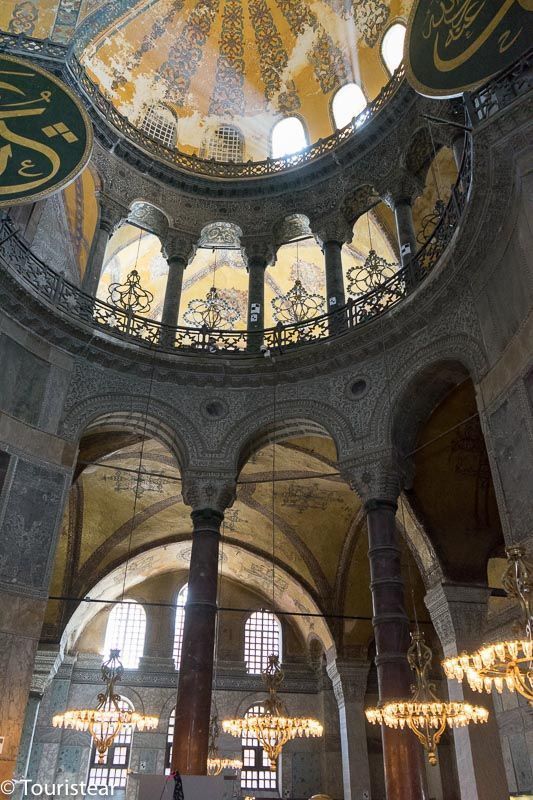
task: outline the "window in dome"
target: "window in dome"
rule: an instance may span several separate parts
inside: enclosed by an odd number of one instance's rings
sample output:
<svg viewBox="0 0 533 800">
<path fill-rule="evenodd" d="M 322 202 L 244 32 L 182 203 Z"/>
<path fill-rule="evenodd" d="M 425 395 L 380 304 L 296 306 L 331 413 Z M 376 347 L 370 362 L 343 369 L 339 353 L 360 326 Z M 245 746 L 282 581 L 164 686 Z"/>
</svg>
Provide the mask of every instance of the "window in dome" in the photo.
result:
<svg viewBox="0 0 533 800">
<path fill-rule="evenodd" d="M 120 651 L 120 659 L 125 667 L 134 669 L 138 667 L 140 657 L 143 655 L 146 626 L 146 615 L 143 606 L 132 600 L 128 600 L 122 603 L 117 603 L 110 613 L 106 631 L 104 653 L 108 656 L 111 649 L 116 649 Z"/>
<path fill-rule="evenodd" d="M 301 121 L 296 117 L 288 117 L 276 123 L 272 130 L 272 139 L 271 150 L 273 158 L 280 158 L 294 154 L 299 152 L 307 146 L 307 139 L 304 127 Z"/>
<path fill-rule="evenodd" d="M 176 711 L 173 707 L 169 720 L 167 731 L 167 736 L 165 758 L 165 774 L 170 776 L 171 770 L 172 751 L 175 727 L 175 719 Z"/>
<path fill-rule="evenodd" d="M 367 102 L 361 87 L 354 83 L 348 83 L 341 87 L 336 93 L 333 99 L 332 106 L 332 110 L 335 123 L 337 129 L 341 129 L 347 125 L 365 109 Z"/>
<path fill-rule="evenodd" d="M 176 145 L 177 131 L 176 119 L 170 110 L 161 104 L 150 108 L 142 121 L 141 128 L 149 137 L 159 142 L 168 147 L 173 147 Z"/>
<path fill-rule="evenodd" d="M 406 30 L 406 26 L 402 23 L 397 22 L 390 26 L 383 36 L 381 47 L 381 54 L 386 67 L 391 76 L 400 65 L 403 59 L 404 42 Z"/>
<path fill-rule="evenodd" d="M 176 665 L 176 670 L 180 668 L 181 653 L 182 649 L 184 625 L 185 611 L 185 604 L 187 599 L 188 589 L 187 583 L 185 584 L 178 593 L 177 604 L 175 619 L 175 629 L 173 653 L 173 657 Z"/>
<path fill-rule="evenodd" d="M 266 611 L 259 611 L 252 614 L 247 620 L 245 626 L 245 647 L 244 658 L 248 674 L 259 674 L 268 666 L 268 657 L 273 654 L 277 654 L 281 662 L 281 627 L 279 621 L 274 614 Z"/>
<path fill-rule="evenodd" d="M 260 790 L 264 789 L 276 790 L 278 785 L 278 773 L 281 757 L 279 758 L 276 771 L 271 771 L 269 757 L 257 739 L 252 735 L 246 733 L 242 738 L 242 758 L 243 766 L 241 772 L 241 789 Z M 265 707 L 258 704 L 252 706 L 247 712 L 245 716 L 251 716 L 265 714 Z"/>
<path fill-rule="evenodd" d="M 242 133 L 236 126 L 230 125 L 221 125 L 211 132 L 205 142 L 201 152 L 201 157 L 209 159 L 213 159 L 220 162 L 242 162 L 244 159 L 244 138 Z"/>
<path fill-rule="evenodd" d="M 93 742 L 91 748 L 89 767 L 88 784 L 98 786 L 111 786 L 121 788 L 126 786 L 129 767 L 133 734 L 132 725 L 124 725 L 106 753 L 104 763 L 99 763 L 99 757 Z M 122 696 L 119 704 L 120 710 L 134 710 L 132 703 Z"/>
</svg>

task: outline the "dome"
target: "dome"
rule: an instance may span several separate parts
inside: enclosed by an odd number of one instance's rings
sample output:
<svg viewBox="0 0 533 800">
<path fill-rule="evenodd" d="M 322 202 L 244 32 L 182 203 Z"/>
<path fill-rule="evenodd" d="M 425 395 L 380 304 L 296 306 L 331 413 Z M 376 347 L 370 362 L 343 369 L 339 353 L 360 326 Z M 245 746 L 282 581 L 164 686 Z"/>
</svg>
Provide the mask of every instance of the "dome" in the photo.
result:
<svg viewBox="0 0 533 800">
<path fill-rule="evenodd" d="M 272 155 L 272 131 L 277 122 L 292 116 L 304 126 L 300 147 L 331 135 L 338 126 L 332 103 L 338 90 L 350 83 L 360 87 L 366 100 L 372 100 L 391 77 L 381 52 L 382 39 L 390 27 L 406 21 L 411 1 L 357 2 L 350 0 L 156 0 L 134 4 L 104 4 L 86 18 L 75 34 L 77 56 L 90 79 L 121 114 L 150 137 L 186 153 L 219 161 L 263 160 Z M 351 115 L 348 108 L 341 116 L 343 125 L 362 110 L 358 101 Z"/>
</svg>

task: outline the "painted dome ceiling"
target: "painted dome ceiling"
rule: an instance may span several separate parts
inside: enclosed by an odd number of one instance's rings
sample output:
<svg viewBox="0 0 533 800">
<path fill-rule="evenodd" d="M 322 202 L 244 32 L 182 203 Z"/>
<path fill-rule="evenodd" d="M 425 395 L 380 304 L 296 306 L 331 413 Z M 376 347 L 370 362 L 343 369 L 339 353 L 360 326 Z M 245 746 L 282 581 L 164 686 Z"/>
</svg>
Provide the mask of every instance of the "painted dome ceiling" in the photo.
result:
<svg viewBox="0 0 533 800">
<path fill-rule="evenodd" d="M 295 115 L 302 120 L 310 143 L 334 131 L 330 105 L 335 92 L 344 84 L 356 81 L 370 101 L 390 79 L 380 54 L 381 37 L 392 22 L 406 19 L 412 0 L 183 0 L 144 0 L 140 3 L 107 3 L 87 16 L 78 30 L 78 55 L 89 75 L 112 102 L 136 127 L 146 127 L 146 118 L 155 108 L 177 121 L 173 145 L 186 152 L 205 156 L 205 140 L 221 121 L 238 127 L 245 140 L 243 159 L 264 159 L 270 152 L 270 138 L 273 124 L 284 116 Z"/>
</svg>

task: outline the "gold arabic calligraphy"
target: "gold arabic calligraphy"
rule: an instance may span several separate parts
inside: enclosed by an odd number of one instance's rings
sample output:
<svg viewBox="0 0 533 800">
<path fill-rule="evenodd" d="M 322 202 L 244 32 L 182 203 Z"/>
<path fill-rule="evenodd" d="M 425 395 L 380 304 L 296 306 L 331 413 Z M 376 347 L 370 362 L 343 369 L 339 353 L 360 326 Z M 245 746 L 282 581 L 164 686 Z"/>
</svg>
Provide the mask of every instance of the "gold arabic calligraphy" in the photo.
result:
<svg viewBox="0 0 533 800">
<path fill-rule="evenodd" d="M 429 39 L 435 32 L 433 55 L 435 67 L 442 72 L 449 72 L 459 67 L 471 58 L 491 36 L 516 2 L 526 11 L 533 11 L 533 0 L 505 0 L 473 41 L 466 45 L 472 36 L 474 31 L 473 27 L 479 15 L 484 9 L 486 5 L 486 0 L 441 0 L 437 3 L 438 8 L 427 15 L 423 32 L 424 38 Z M 456 42 L 463 40 L 465 44 L 464 50 L 455 57 L 447 58 L 441 54 L 439 47 L 441 34 L 444 39 L 444 49 Z M 514 31 L 504 31 L 499 39 L 500 45 L 500 52 L 505 52 L 521 33 L 521 28 Z"/>
<path fill-rule="evenodd" d="M 30 158 L 22 158 L 16 175 L 30 180 L 16 185 L 0 185 L 0 195 L 9 195 L 34 189 L 50 181 L 57 173 L 61 165 L 61 159 L 52 147 L 16 133 L 10 129 L 6 121 L 17 118 L 38 116 L 44 113 L 51 98 L 51 91 L 42 91 L 37 99 L 14 102 L 2 102 L 6 91 L 8 99 L 13 100 L 12 95 L 26 97 L 25 92 L 9 81 L 2 79 L 2 76 L 33 78 L 33 74 L 29 72 L 12 71 L 0 70 L 0 136 L 7 144 L 0 146 L 0 179 L 8 167 L 13 156 L 13 146 L 24 149 L 27 156 L 27 150 L 34 151 L 44 157 L 50 164 L 49 170 L 46 174 L 36 171 L 36 163 Z"/>
</svg>

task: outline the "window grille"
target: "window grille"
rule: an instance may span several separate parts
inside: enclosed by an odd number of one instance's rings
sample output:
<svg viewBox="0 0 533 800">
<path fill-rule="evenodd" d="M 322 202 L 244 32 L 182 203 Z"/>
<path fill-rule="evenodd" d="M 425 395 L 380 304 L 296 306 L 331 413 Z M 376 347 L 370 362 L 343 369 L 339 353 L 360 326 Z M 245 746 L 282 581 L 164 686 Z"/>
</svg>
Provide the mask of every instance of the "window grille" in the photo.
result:
<svg viewBox="0 0 533 800">
<path fill-rule="evenodd" d="M 230 125 L 221 125 L 214 130 L 209 136 L 202 151 L 202 157 L 222 162 L 243 162 L 244 158 L 244 139 L 240 130 L 234 126 Z"/>
<path fill-rule="evenodd" d="M 248 790 L 276 789 L 278 784 L 278 774 L 280 759 L 278 759 L 278 766 L 276 772 L 270 770 L 270 759 L 259 742 L 254 736 L 247 733 L 242 738 L 242 758 L 243 766 L 241 772 L 241 788 Z M 261 705 L 258 704 L 251 707 L 245 715 L 248 716 L 264 714 L 266 709 Z"/>
<path fill-rule="evenodd" d="M 125 668 L 137 668 L 140 658 L 143 654 L 146 629 L 146 615 L 143 607 L 135 601 L 127 600 L 114 606 L 110 613 L 106 631 L 104 650 L 104 654 L 108 656 L 111 649 L 116 649 L 120 651 L 120 658 Z"/>
<path fill-rule="evenodd" d="M 244 656 L 248 674 L 260 674 L 268 666 L 268 657 L 273 654 L 277 654 L 281 662 L 281 629 L 279 621 L 272 613 L 265 611 L 259 611 L 252 614 L 247 620 L 245 626 L 245 649 Z"/>
<path fill-rule="evenodd" d="M 185 605 L 187 598 L 188 588 L 186 584 L 185 586 L 183 586 L 178 595 L 175 619 L 175 630 L 174 637 L 173 656 L 177 670 L 179 670 L 180 664 L 183 638 L 185 611 Z"/>
<path fill-rule="evenodd" d="M 133 734 L 132 726 L 125 724 L 105 755 L 105 764 L 98 763 L 98 754 L 93 742 L 91 749 L 89 767 L 88 784 L 96 786 L 110 786 L 118 788 L 125 788 L 130 760 Z M 122 710 L 133 710 L 133 706 L 126 698 L 122 698 L 119 705 Z"/>
<path fill-rule="evenodd" d="M 176 142 L 176 122 L 171 112 L 166 108 L 159 106 L 153 106 L 148 111 L 141 124 L 141 129 L 151 138 L 159 142 L 168 147 L 174 147 Z"/>
</svg>

